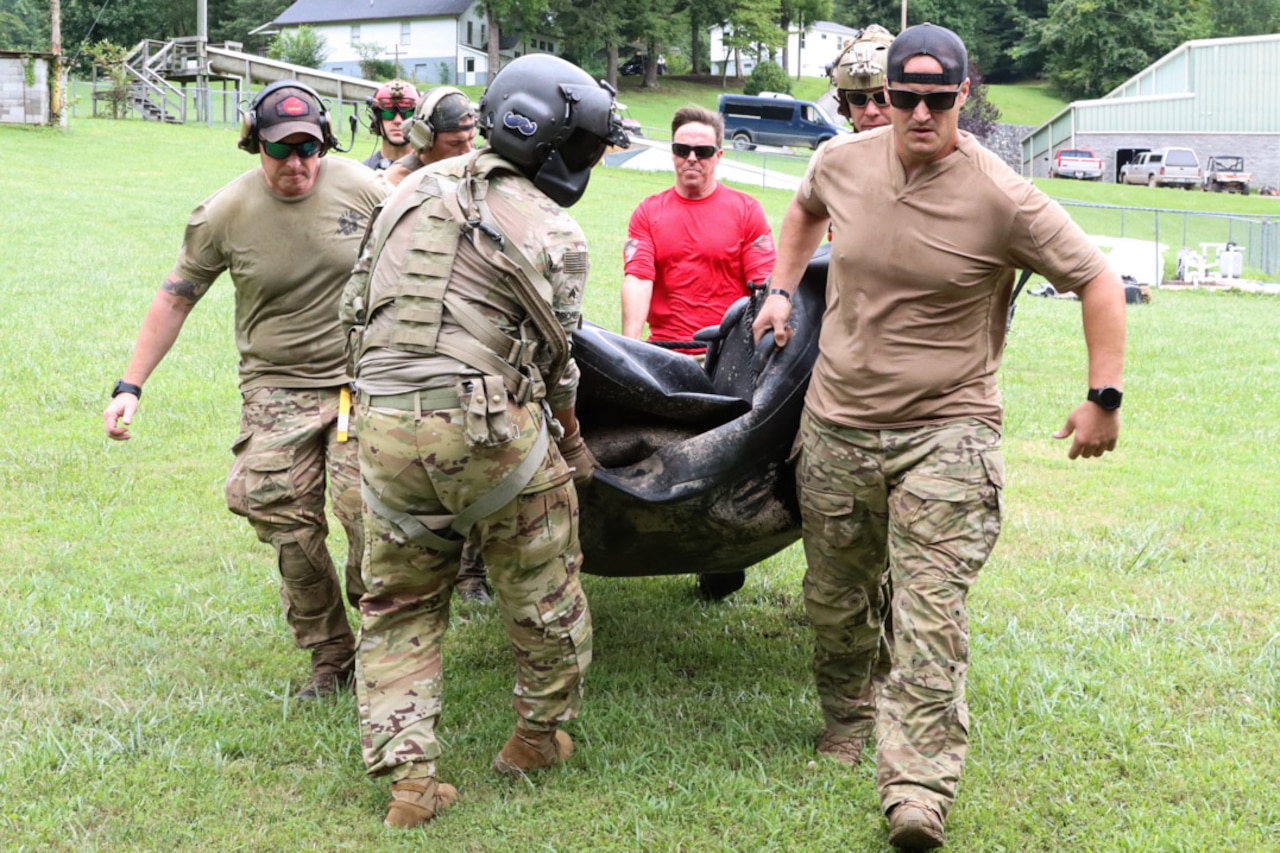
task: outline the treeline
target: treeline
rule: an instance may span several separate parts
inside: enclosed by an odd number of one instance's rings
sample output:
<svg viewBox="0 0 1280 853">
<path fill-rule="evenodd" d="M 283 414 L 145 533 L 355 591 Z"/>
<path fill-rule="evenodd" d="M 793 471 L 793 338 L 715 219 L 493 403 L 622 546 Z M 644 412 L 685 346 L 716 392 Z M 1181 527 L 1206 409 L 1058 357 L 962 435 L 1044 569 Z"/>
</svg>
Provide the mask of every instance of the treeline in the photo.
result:
<svg viewBox="0 0 1280 853">
<path fill-rule="evenodd" d="M 973 60 L 989 83 L 1047 78 L 1068 99 L 1100 96 L 1186 40 L 1280 32 L 1280 0 L 908 0 L 908 24 L 931 21 L 951 27 L 965 39 Z M 707 73 L 710 62 L 706 29 L 723 23 L 732 48 L 785 61 L 782 33 L 823 19 L 858 28 L 876 22 L 898 31 L 901 18 L 900 0 L 481 0 L 491 26 L 505 33 L 524 32 L 554 35 L 568 57 L 595 74 L 616 79 L 617 62 L 637 52 L 666 57 L 668 74 Z M 195 35 L 195 0 L 61 0 L 64 53 L 83 56 L 84 45 L 103 40 L 128 46 L 143 40 Z M 250 51 L 266 50 L 270 38 L 249 33 L 290 6 L 290 0 L 208 0 L 210 40 L 242 42 Z M 47 0 L 0 0 L 0 49 L 48 49 L 49 13 Z M 649 81 L 656 84 L 656 63 L 650 63 Z"/>
</svg>

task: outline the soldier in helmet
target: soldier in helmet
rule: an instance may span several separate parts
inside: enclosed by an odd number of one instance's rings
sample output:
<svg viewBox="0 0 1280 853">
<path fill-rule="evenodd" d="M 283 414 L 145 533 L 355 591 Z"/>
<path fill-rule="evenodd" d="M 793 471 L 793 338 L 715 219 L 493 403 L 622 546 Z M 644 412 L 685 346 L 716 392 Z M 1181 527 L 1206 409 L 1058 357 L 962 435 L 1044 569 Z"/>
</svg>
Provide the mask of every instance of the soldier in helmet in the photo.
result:
<svg viewBox="0 0 1280 853">
<path fill-rule="evenodd" d="M 850 121 L 857 132 L 890 125 L 886 94 L 884 90 L 884 76 L 888 48 L 894 37 L 888 30 L 881 26 L 872 23 L 860 35 L 846 46 L 832 67 L 832 75 L 837 94 L 839 113 Z"/>
<path fill-rule="evenodd" d="M 398 185 L 405 177 L 425 165 L 444 159 L 468 153 L 473 149 L 477 130 L 475 106 L 464 92 L 452 87 L 442 86 L 428 92 L 420 101 L 413 115 L 402 128 L 411 150 L 387 169 L 386 178 L 393 185 Z"/>
<path fill-rule="evenodd" d="M 411 152 L 402 126 L 413 114 L 420 97 L 415 87 L 407 81 L 396 79 L 383 85 L 367 101 L 370 134 L 381 138 L 380 146 L 364 161 L 364 165 L 376 170 L 386 170 L 399 158 Z"/>
<path fill-rule="evenodd" d="M 456 788 L 436 779 L 436 725 L 441 713 L 441 647 L 462 544 L 474 541 L 485 560 L 516 661 L 515 730 L 492 763 L 496 772 L 517 775 L 560 763 L 572 755 L 573 741 L 558 726 L 576 716 L 591 652 L 591 621 L 579 578 L 582 556 L 578 540 L 576 484 L 590 482 L 594 464 L 574 414 L 579 371 L 569 351 L 568 335 L 578 325 L 589 264 L 583 231 L 563 209 L 577 202 L 606 146 L 628 144 L 609 89 L 563 59 L 539 53 L 514 60 L 496 75 L 481 100 L 479 124 L 487 144 L 470 155 L 437 162 L 403 179 L 372 226 L 342 302 L 359 396 L 368 589 L 361 601 L 362 627 L 356 654 L 363 755 L 369 773 L 392 781 L 388 826 L 407 828 L 424 824 L 456 799 Z"/>
</svg>

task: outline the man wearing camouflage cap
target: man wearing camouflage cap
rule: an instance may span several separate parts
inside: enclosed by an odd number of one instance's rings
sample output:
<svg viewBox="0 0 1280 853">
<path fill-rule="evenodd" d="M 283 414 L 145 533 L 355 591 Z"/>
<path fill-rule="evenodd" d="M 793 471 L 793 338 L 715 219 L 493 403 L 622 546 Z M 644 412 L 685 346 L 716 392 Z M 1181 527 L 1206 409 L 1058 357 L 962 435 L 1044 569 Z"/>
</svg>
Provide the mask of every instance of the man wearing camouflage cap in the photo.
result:
<svg viewBox="0 0 1280 853">
<path fill-rule="evenodd" d="M 890 125 L 886 94 L 884 90 L 884 75 L 888 48 L 893 40 L 892 34 L 882 26 L 871 24 L 845 47 L 832 67 L 832 75 L 835 86 L 839 113 L 850 121 L 857 132 Z"/>
<path fill-rule="evenodd" d="M 353 607 L 362 593 L 361 570 L 362 527 L 355 434 L 344 426 L 343 402 L 349 403 L 343 341 L 337 313 L 339 296 L 355 259 L 366 222 L 386 193 L 385 183 L 354 160 L 323 156 L 337 145 L 324 108 L 312 90 L 293 80 L 276 83 L 261 92 L 246 113 L 239 147 L 259 157 L 259 165 L 207 198 L 190 214 L 178 260 L 150 304 L 127 368 L 102 416 L 109 438 L 128 440 L 144 384 L 176 340 L 189 313 L 224 271 L 229 271 L 235 287 L 235 337 L 240 354 L 241 430 L 231 449 L 235 458 L 225 487 L 228 509 L 247 518 L 261 541 L 273 545 L 280 574 L 284 615 L 297 645 L 311 652 L 311 679 L 296 698 L 314 699 L 348 686 L 353 672 L 354 637 L 347 622 L 339 580 L 326 546 L 325 490 L 347 535 L 346 589 Z"/>
<path fill-rule="evenodd" d="M 913 850 L 940 847 L 967 753 L 969 722 L 965 691 L 969 652 L 966 596 L 1000 535 L 1004 467 L 1001 449 L 1002 402 L 995 378 L 1003 352 L 1016 269 L 1031 269 L 1080 299 L 1087 354 L 1087 392 L 1052 437 L 1071 440 L 1068 457 L 1097 457 L 1117 447 L 1125 339 L 1124 291 L 1115 272 L 1064 210 L 958 127 L 958 113 L 968 92 L 967 53 L 958 35 L 942 27 L 923 23 L 897 36 L 886 54 L 885 87 L 892 126 L 832 140 L 816 152 L 783 220 L 772 287 L 752 329 L 758 338 L 771 329 L 779 346 L 789 339 L 790 297 L 831 220 L 835 228 L 818 349 L 800 428 L 796 477 L 807 566 L 803 596 L 816 633 L 814 668 L 827 728 L 859 744 L 876 731 L 877 786 L 892 845 Z M 879 660 L 886 566 L 892 581 L 891 671 L 878 697 L 872 687 Z"/>
<path fill-rule="evenodd" d="M 428 164 L 468 153 L 473 149 L 476 132 L 476 108 L 465 93 L 453 87 L 442 86 L 429 91 L 421 100 L 412 118 L 405 124 L 404 129 L 409 150 L 387 170 L 386 178 L 394 186 L 410 174 Z"/>
<path fill-rule="evenodd" d="M 380 138 L 380 145 L 363 163 L 374 170 L 386 170 L 399 158 L 410 152 L 402 125 L 412 116 L 420 98 L 417 89 L 407 81 L 396 79 L 381 86 L 366 102 L 369 112 L 368 116 L 370 133 Z"/>
</svg>

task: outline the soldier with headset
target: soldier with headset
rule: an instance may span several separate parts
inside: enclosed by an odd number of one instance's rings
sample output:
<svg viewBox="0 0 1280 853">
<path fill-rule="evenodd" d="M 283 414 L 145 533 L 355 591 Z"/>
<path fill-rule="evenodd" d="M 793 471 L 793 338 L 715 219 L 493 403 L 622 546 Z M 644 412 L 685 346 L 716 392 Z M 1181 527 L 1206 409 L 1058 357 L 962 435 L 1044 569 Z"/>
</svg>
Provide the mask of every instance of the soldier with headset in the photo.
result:
<svg viewBox="0 0 1280 853">
<path fill-rule="evenodd" d="M 229 271 L 235 288 L 235 330 L 242 401 L 240 433 L 231 447 L 235 458 L 225 487 L 228 509 L 247 518 L 260 539 L 275 549 L 284 615 L 297 645 L 311 653 L 311 677 L 296 698 L 313 699 L 347 687 L 352 676 L 355 640 L 347 621 L 338 575 L 326 546 L 325 490 L 347 534 L 346 591 L 354 607 L 363 591 L 360 568 L 363 543 L 356 435 L 347 425 L 351 400 L 337 305 L 369 218 L 387 191 L 385 183 L 356 161 L 324 155 L 339 146 L 320 96 L 295 80 L 285 80 L 265 88 L 246 110 L 239 147 L 259 157 L 259 164 L 206 199 L 190 214 L 176 263 L 150 303 L 128 365 L 102 416 L 110 439 L 129 440 L 145 382 L 174 344 L 189 313 L 224 271 Z"/>
<path fill-rule="evenodd" d="M 419 102 L 414 114 L 403 126 L 406 140 L 411 150 L 389 167 L 385 176 L 391 184 L 396 185 L 413 172 L 425 165 L 452 157 L 469 153 L 473 148 L 477 130 L 475 106 L 464 92 L 452 87 L 442 86 L 431 90 Z"/>
<path fill-rule="evenodd" d="M 570 352 L 569 334 L 578 326 L 589 261 L 583 231 L 563 209 L 578 201 L 607 146 L 628 144 L 613 102 L 613 91 L 563 59 L 539 53 L 514 60 L 496 75 L 481 100 L 479 124 L 488 144 L 471 154 L 435 163 L 405 178 L 376 217 L 342 301 L 358 392 L 368 589 L 361 601 L 362 628 L 356 658 L 362 745 L 368 773 L 391 780 L 390 826 L 408 828 L 424 824 L 456 799 L 456 788 L 435 778 L 442 689 L 441 649 L 462 543 L 476 542 L 487 565 L 516 663 L 515 730 L 492 764 L 496 772 L 517 775 L 558 764 L 572 755 L 573 741 L 558 726 L 576 716 L 591 652 L 591 620 L 582 587 L 576 485 L 591 481 L 594 461 L 574 415 L 579 372 Z"/>
<path fill-rule="evenodd" d="M 377 89 L 373 97 L 366 100 L 370 133 L 380 138 L 380 145 L 370 156 L 363 161 L 364 165 L 376 170 L 386 170 L 399 158 L 410 152 L 403 125 L 411 118 L 420 99 L 418 90 L 407 81 L 397 79 L 388 82 Z"/>
</svg>

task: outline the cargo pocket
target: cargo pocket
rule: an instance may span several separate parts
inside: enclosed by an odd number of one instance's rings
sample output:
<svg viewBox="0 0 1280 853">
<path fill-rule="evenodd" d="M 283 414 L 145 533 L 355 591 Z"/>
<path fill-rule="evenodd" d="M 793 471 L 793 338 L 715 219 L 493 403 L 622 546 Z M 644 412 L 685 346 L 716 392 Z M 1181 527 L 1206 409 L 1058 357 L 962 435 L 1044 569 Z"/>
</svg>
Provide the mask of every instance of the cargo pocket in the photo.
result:
<svg viewBox="0 0 1280 853">
<path fill-rule="evenodd" d="M 805 527 L 819 535 L 822 541 L 838 548 L 848 547 L 854 542 L 860 523 L 861 513 L 856 509 L 854 495 L 816 491 L 802 486 L 798 496 Z"/>
<path fill-rule="evenodd" d="M 969 499 L 971 484 L 965 482 L 932 475 L 920 474 L 909 474 L 901 484 L 902 513 L 900 517 L 916 541 L 924 543 L 938 543 L 965 535 L 969 522 L 966 504 Z"/>
<path fill-rule="evenodd" d="M 245 500 L 250 508 L 262 508 L 285 500 L 292 496 L 294 490 L 291 472 L 295 451 L 293 447 L 267 448 L 255 451 L 245 461 Z"/>
<path fill-rule="evenodd" d="M 584 670 L 590 662 L 591 652 L 591 622 L 585 597 L 576 583 L 571 583 L 564 587 L 564 593 L 557 597 L 541 599 L 537 605 L 539 614 L 548 634 L 556 638 L 565 648 L 565 665 L 574 666 L 579 670 Z"/>
</svg>

